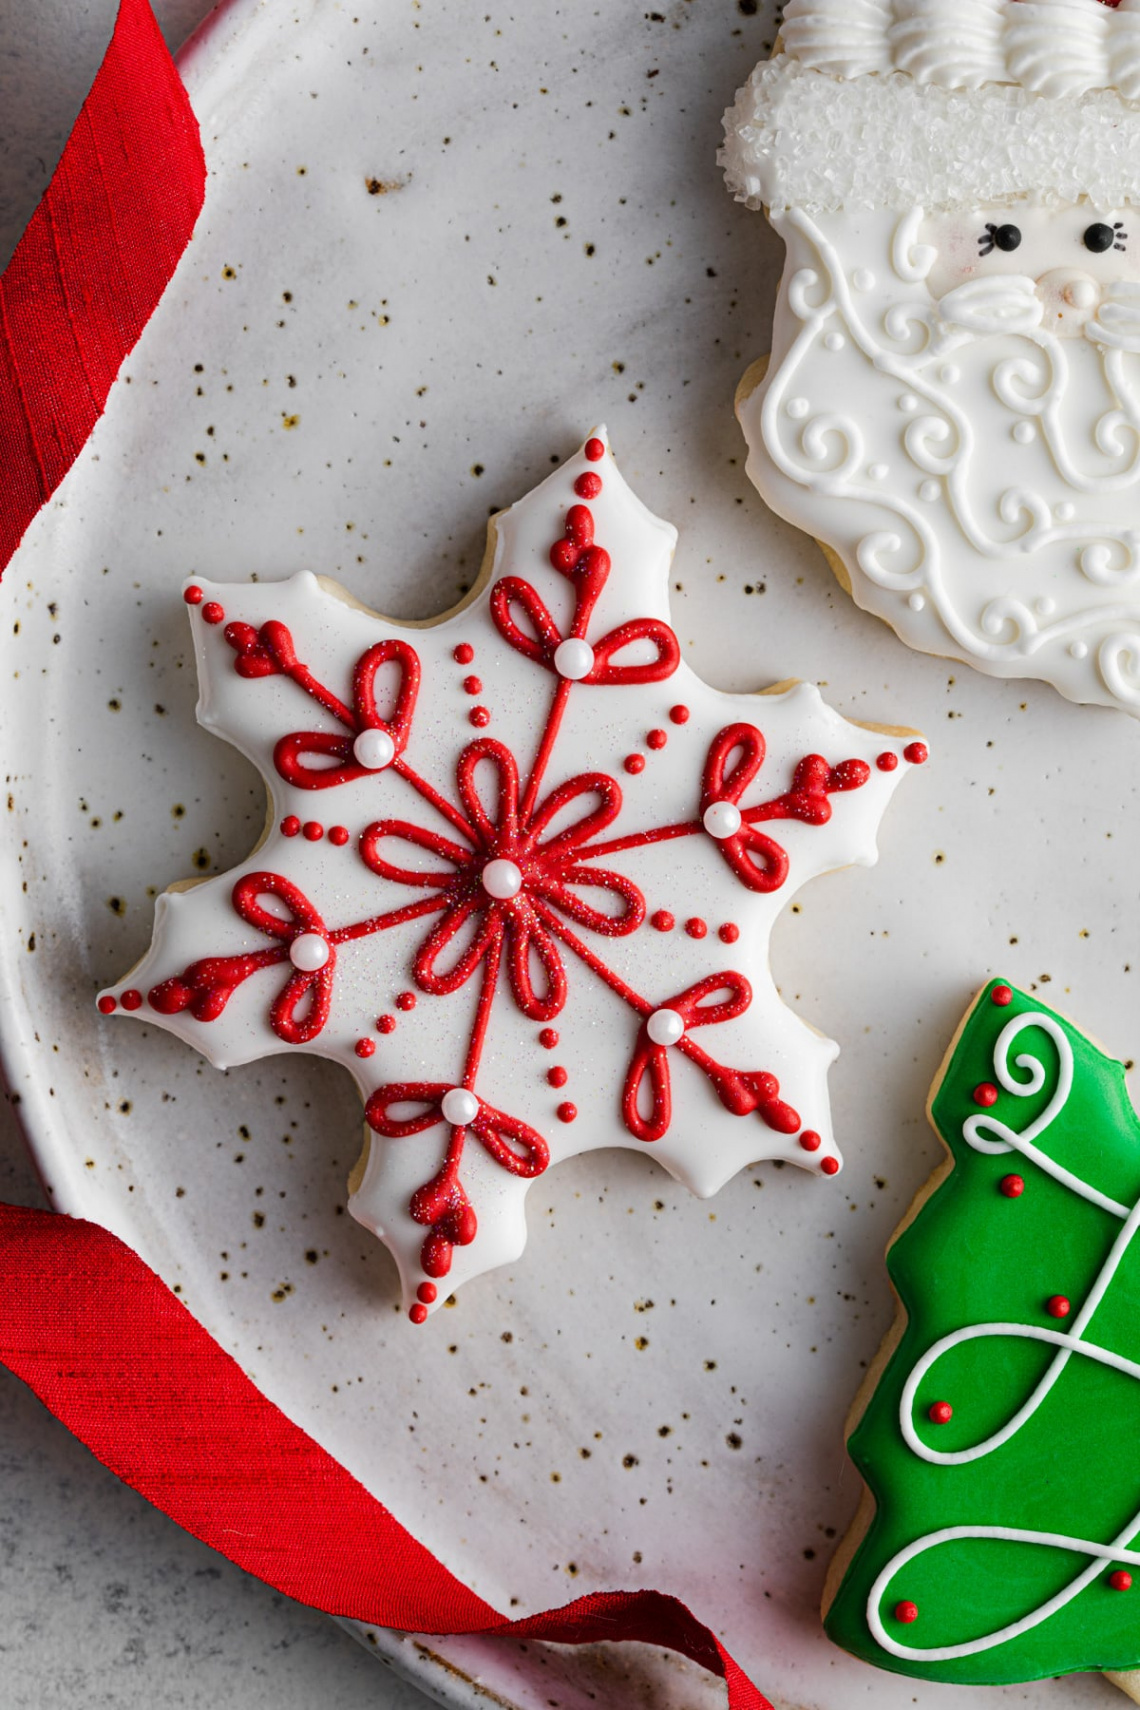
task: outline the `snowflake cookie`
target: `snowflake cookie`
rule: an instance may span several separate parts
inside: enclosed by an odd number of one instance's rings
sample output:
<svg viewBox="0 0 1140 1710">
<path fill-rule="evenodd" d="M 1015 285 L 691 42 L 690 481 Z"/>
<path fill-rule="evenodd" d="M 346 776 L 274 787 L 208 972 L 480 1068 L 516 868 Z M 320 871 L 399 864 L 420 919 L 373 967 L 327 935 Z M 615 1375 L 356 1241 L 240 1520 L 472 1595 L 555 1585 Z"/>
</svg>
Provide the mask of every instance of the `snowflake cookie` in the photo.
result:
<svg viewBox="0 0 1140 1710">
<path fill-rule="evenodd" d="M 99 996 L 99 1008 L 165 1025 L 223 1069 L 277 1052 L 309 1049 L 349 1067 L 365 1100 L 366 1148 L 350 1179 L 350 1211 L 393 1251 L 411 1318 L 420 1323 L 451 1287 L 522 1253 L 528 1184 L 560 1159 L 603 1146 L 643 1148 L 702 1198 L 758 1158 L 781 1158 L 832 1176 L 841 1168 L 828 1113 L 826 1070 L 839 1049 L 784 1008 L 768 972 L 768 941 L 774 918 L 802 883 L 825 871 L 876 860 L 875 831 L 896 784 L 927 752 L 913 734 L 854 725 L 824 705 L 815 686 L 798 683 L 760 697 L 714 691 L 688 669 L 668 620 L 667 577 L 677 531 L 651 515 L 621 478 L 601 431 L 529 496 L 492 521 L 486 566 L 471 602 L 431 628 L 400 626 L 363 609 L 338 587 L 306 572 L 281 583 L 185 587 L 202 686 L 199 722 L 231 740 L 264 773 L 271 803 L 265 838 L 239 869 L 159 898 L 152 948 L 128 977 Z"/>
</svg>

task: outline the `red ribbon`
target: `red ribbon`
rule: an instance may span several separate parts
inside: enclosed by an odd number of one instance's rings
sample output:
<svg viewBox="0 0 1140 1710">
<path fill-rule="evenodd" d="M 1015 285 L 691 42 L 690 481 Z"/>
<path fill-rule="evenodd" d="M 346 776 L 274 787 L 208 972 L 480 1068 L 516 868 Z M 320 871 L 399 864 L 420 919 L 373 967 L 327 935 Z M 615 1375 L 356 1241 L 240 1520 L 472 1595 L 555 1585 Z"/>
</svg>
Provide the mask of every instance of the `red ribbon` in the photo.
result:
<svg viewBox="0 0 1140 1710">
<path fill-rule="evenodd" d="M 727 1681 L 729 1710 L 772 1710 L 708 1628 L 677 1600 L 654 1591 L 591 1594 L 557 1610 L 510 1622 L 460 1582 L 336 1461 L 267 1400 L 140 1258 L 104 1228 L 66 1216 L 0 1205 L 0 1359 L 109 1468 L 189 1532 L 284 1594 L 318 1609 L 369 1624 L 428 1634 L 491 1633 L 577 1644 L 632 1639 L 673 1649 Z M 112 42 L 51 183 L 0 282 L 0 573 L 33 517 L 61 482 L 101 414 L 112 382 L 161 297 L 189 240 L 204 197 L 205 170 L 196 121 L 146 0 L 122 0 Z"/>
<path fill-rule="evenodd" d="M 729 1710 L 773 1710 L 712 1633 L 678 1600 L 654 1591 L 594 1593 L 561 1608 L 511 1622 L 460 1582 L 337 1462 L 265 1397 L 141 1259 L 106 1229 L 56 1214 L 0 1205 L 0 1358 L 106 1466 L 189 1532 L 278 1590 L 308 1605 L 365 1623 L 425 1634 L 490 1633 L 580 1645 L 604 1640 L 636 1640 L 676 1650 L 727 1681 Z"/>
<path fill-rule="evenodd" d="M 111 385 L 157 305 L 188 243 L 204 198 L 206 170 L 196 120 L 147 0 L 122 0 L 111 43 L 50 184 L 0 281 L 0 468 L 3 472 L 3 503 L 0 507 L 0 575 L 37 512 L 59 486 L 102 414 Z"/>
</svg>

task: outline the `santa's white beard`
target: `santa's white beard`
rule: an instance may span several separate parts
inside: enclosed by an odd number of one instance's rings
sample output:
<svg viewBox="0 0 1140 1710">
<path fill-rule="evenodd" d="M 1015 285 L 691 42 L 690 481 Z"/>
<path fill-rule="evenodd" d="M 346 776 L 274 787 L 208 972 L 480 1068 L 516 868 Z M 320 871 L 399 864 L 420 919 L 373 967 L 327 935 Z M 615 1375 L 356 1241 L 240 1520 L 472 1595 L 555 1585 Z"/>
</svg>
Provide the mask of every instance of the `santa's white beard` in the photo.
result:
<svg viewBox="0 0 1140 1710">
<path fill-rule="evenodd" d="M 925 281 L 933 254 L 918 243 L 921 215 L 839 214 L 814 222 L 794 210 L 777 222 L 790 248 L 771 364 L 764 383 L 740 411 L 751 448 L 749 472 L 772 506 L 834 548 L 846 562 L 858 602 L 886 617 L 913 646 L 958 655 L 999 674 L 1044 675 L 1074 697 L 1140 705 L 1140 290 L 1128 283 L 1110 288 L 1076 336 L 1057 337 L 1033 280 L 1008 273 L 975 278 L 934 300 Z"/>
</svg>

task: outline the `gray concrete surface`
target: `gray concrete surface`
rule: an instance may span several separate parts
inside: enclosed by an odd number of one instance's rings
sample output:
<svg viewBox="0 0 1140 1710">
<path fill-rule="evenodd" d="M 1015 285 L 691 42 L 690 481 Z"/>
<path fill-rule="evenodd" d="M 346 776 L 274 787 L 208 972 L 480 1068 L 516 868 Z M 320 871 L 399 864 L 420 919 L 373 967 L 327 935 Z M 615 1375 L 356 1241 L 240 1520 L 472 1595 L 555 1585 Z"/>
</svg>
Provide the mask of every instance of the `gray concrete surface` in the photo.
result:
<svg viewBox="0 0 1140 1710">
<path fill-rule="evenodd" d="M 366 1653 L 334 1623 L 275 1594 L 187 1536 L 99 1465 L 17 1381 L 0 1368 L 0 1710 L 216 1710 L 426 1710 L 427 1700 Z M 110 35 L 117 0 L 0 0 L 0 267 L 6 262 L 53 169 Z M 42 1204 L 42 1197 L 11 1110 L 0 1100 L 0 1199 L 10 1203 Z M 210 9 L 205 0 L 158 0 L 155 11 L 175 47 Z"/>
</svg>

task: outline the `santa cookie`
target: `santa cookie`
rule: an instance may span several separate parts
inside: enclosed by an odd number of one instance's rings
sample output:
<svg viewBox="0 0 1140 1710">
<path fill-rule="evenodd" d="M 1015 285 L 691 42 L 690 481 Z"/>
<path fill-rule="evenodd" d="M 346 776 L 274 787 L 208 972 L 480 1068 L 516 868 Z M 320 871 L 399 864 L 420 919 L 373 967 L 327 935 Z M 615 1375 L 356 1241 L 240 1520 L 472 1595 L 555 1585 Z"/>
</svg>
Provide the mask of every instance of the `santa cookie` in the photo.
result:
<svg viewBox="0 0 1140 1710">
<path fill-rule="evenodd" d="M 856 603 L 886 620 L 910 646 L 960 659 L 996 676 L 1044 678 L 1072 700 L 1118 707 L 1140 717 L 1140 175 L 1140 0 L 805 0 L 789 0 L 775 57 L 757 67 L 726 117 L 722 162 L 736 198 L 766 210 L 788 249 L 770 357 L 746 374 L 737 400 L 753 481 L 772 508 L 818 538 Z"/>
<path fill-rule="evenodd" d="M 827 870 L 875 860 L 877 825 L 898 782 L 927 756 L 914 734 L 853 725 L 824 706 L 815 687 L 796 683 L 758 698 L 713 691 L 686 666 L 668 619 L 667 576 L 677 534 L 647 511 L 622 479 L 600 431 L 567 464 L 491 525 L 489 556 L 471 603 L 432 627 L 408 628 L 378 617 L 310 573 L 279 584 L 186 586 L 201 684 L 200 722 L 231 740 L 263 771 L 271 803 L 265 838 L 238 870 L 159 899 L 153 946 L 133 973 L 99 996 L 100 1009 L 167 1027 L 223 1067 L 284 1051 L 315 1051 L 348 1067 L 365 1101 L 366 1149 L 350 1181 L 350 1211 L 394 1252 L 411 1318 L 419 1323 L 457 1283 L 521 1254 L 527 1187 L 560 1158 L 607 1145 L 643 1150 L 703 1197 L 757 1158 L 783 1158 L 829 1178 L 841 1168 L 828 1110 L 826 1072 L 838 1049 L 782 1006 L 767 966 L 773 919 L 803 882 Z"/>
<path fill-rule="evenodd" d="M 1135 1448 L 1140 1421 L 1140 1123 L 1128 1097 L 1124 1068 L 1035 999 L 997 980 L 982 990 L 963 1023 L 934 1084 L 929 1115 L 951 1155 L 907 1215 L 888 1252 L 888 1265 L 900 1306 L 900 1317 L 866 1382 L 849 1425 L 849 1451 L 868 1488 L 854 1527 L 832 1567 L 825 1593 L 825 1626 L 835 1642 L 880 1667 L 948 1683 L 1009 1683 L 1103 1668 L 1139 1703 L 1140 1603 L 1140 1472 Z"/>
</svg>

